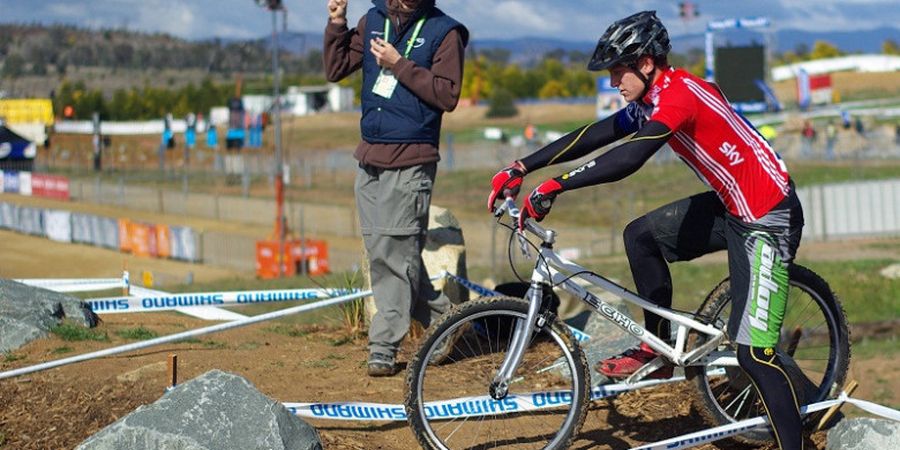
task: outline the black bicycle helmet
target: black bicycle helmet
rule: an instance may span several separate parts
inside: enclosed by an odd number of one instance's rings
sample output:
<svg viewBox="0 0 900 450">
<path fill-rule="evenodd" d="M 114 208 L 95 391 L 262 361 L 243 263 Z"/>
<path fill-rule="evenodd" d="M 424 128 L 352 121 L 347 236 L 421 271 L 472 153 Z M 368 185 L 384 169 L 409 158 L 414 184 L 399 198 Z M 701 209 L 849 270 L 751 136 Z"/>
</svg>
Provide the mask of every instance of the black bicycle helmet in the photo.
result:
<svg viewBox="0 0 900 450">
<path fill-rule="evenodd" d="M 630 66 L 636 63 L 639 58 L 644 55 L 650 55 L 656 57 L 667 55 L 670 50 L 671 46 L 666 28 L 656 16 L 655 11 L 643 11 L 617 21 L 610 26 L 601 37 L 587 68 L 594 71 L 604 70 L 619 64 Z"/>
</svg>

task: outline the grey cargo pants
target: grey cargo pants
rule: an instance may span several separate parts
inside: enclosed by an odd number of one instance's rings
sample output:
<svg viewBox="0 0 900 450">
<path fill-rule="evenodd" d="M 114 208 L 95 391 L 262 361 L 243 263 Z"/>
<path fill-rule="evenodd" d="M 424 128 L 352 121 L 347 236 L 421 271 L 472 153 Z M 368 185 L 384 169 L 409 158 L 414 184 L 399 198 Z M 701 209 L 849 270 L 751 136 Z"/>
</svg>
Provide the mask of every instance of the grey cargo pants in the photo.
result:
<svg viewBox="0 0 900 450">
<path fill-rule="evenodd" d="M 435 291 L 429 279 L 421 257 L 428 225 L 428 215 L 437 162 L 397 169 L 386 169 L 360 164 L 355 183 L 355 193 L 361 231 L 368 256 L 373 294 L 377 311 L 373 317 L 369 330 L 369 352 L 394 355 L 409 329 L 411 317 L 426 326 L 450 307 L 449 298 Z"/>
</svg>

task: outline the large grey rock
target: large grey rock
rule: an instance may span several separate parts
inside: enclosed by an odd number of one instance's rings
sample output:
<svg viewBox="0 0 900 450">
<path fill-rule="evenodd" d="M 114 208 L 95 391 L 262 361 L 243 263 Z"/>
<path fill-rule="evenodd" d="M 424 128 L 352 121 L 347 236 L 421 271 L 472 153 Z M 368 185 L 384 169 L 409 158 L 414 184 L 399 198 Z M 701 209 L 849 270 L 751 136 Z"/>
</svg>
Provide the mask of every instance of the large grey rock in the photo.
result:
<svg viewBox="0 0 900 450">
<path fill-rule="evenodd" d="M 900 264 L 895 263 L 888 266 L 882 269 L 879 273 L 884 277 L 893 280 L 900 279 Z"/>
<path fill-rule="evenodd" d="M 597 364 L 603 360 L 619 354 L 628 349 L 639 345 L 640 341 L 620 328 L 611 321 L 601 316 L 599 312 L 589 310 L 581 313 L 565 321 L 570 325 L 581 330 L 592 338 L 588 341 L 581 344 L 590 368 L 592 385 L 610 382 L 608 378 L 596 371 Z M 626 302 L 613 295 L 598 289 L 589 289 L 592 293 L 602 299 L 623 314 L 633 320 L 628 310 Z"/>
<path fill-rule="evenodd" d="M 121 449 L 140 450 L 255 450 L 321 450 L 322 445 L 316 430 L 291 413 L 281 404 L 261 394 L 244 378 L 217 370 L 213 370 L 175 388 L 153 404 L 142 406 L 130 414 L 108 426 L 78 446 L 77 450 L 117 450 Z"/>
<path fill-rule="evenodd" d="M 65 317 L 86 327 L 95 327 L 99 320 L 86 303 L 75 297 L 5 279 L 0 279 L 0 353 L 16 349 L 33 340 L 46 336 L 52 327 L 59 324 Z"/>
<path fill-rule="evenodd" d="M 854 418 L 841 421 L 827 432 L 827 450 L 879 450 L 896 449 L 900 448 L 900 423 L 888 420 L 867 418 Z"/>
<path fill-rule="evenodd" d="M 467 279 L 465 252 L 465 244 L 460 224 L 450 211 L 439 206 L 431 205 L 429 212 L 429 226 L 426 237 L 426 243 L 422 255 L 425 268 L 430 276 L 434 276 L 444 271 Z M 456 283 L 448 283 L 446 278 L 442 278 L 433 282 L 434 288 L 447 296 L 453 305 L 459 304 L 469 300 L 469 290 Z M 368 297 L 365 303 L 366 307 L 366 317 L 370 322 L 377 309 L 373 297 Z M 366 281 L 367 288 L 371 288 L 371 282 L 367 257 L 364 248 L 363 253 L 363 271 Z"/>
<path fill-rule="evenodd" d="M 429 213 L 429 225 L 425 248 L 422 254 L 424 264 L 429 274 L 434 275 L 445 271 L 467 279 L 465 244 L 461 227 L 458 221 L 449 210 L 436 206 L 431 206 Z M 469 300 L 469 290 L 456 283 L 448 283 L 446 278 L 441 278 L 433 283 L 436 289 L 442 291 L 450 300 L 452 304 L 459 304 Z"/>
</svg>

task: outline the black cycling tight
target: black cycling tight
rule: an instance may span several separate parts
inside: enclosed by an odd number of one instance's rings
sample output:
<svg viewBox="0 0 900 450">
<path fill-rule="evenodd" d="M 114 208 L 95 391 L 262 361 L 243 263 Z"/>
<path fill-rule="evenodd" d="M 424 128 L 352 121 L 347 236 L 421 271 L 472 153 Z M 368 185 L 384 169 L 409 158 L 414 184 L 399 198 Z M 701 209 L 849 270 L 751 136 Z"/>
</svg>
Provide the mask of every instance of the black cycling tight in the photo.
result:
<svg viewBox="0 0 900 450">
<path fill-rule="evenodd" d="M 670 308 L 672 304 L 672 281 L 668 266 L 651 231 L 649 220 L 644 216 L 630 223 L 625 229 L 624 234 L 625 248 L 636 288 L 638 294 L 661 307 Z M 671 343 L 671 334 L 669 321 L 645 310 L 644 312 L 646 328 L 665 341 Z"/>
<path fill-rule="evenodd" d="M 802 425 L 796 392 L 778 355 L 772 348 L 752 347 L 739 344 L 737 355 L 740 366 L 750 377 L 755 386 L 762 396 L 764 407 L 770 419 L 775 436 L 781 450 L 802 450 L 803 446 L 802 435 Z"/>
</svg>

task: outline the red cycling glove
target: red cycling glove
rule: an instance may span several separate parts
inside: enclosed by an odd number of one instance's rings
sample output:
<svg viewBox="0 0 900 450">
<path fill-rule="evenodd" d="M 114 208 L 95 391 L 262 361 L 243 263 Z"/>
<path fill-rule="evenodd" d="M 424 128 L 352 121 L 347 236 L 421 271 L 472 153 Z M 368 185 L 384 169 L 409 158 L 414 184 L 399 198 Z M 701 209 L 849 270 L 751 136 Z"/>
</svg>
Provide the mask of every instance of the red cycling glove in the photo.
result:
<svg viewBox="0 0 900 450">
<path fill-rule="evenodd" d="M 561 185 L 556 179 L 550 179 L 538 185 L 525 200 L 520 214 L 518 226 L 520 230 L 524 229 L 524 222 L 527 217 L 532 217 L 539 222 L 549 213 L 553 202 L 558 194 L 564 191 Z"/>
<path fill-rule="evenodd" d="M 511 197 L 515 198 L 518 194 L 524 177 L 526 173 L 524 166 L 518 161 L 516 161 L 493 176 L 491 181 L 492 189 L 488 199 L 488 207 L 489 211 L 493 212 L 495 208 L 494 204 L 498 198 L 502 195 L 501 200 L 506 197 Z"/>
</svg>

